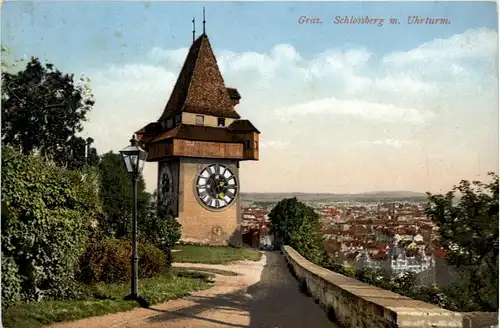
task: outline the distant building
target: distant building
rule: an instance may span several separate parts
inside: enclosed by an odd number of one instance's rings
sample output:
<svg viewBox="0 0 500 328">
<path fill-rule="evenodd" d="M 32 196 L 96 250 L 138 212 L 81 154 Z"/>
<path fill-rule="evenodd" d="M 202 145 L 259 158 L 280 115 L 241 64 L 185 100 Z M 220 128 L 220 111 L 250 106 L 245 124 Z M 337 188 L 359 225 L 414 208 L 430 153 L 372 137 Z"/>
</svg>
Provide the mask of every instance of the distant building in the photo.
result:
<svg viewBox="0 0 500 328">
<path fill-rule="evenodd" d="M 270 235 L 270 231 L 267 225 L 262 225 L 260 231 L 260 248 L 263 249 L 269 249 L 273 247 L 274 237 L 271 233 Z"/>
<path fill-rule="evenodd" d="M 243 243 L 253 248 L 268 249 L 273 246 L 274 238 L 269 231 L 269 223 L 268 211 L 259 207 L 252 208 L 248 208 L 244 209 L 242 216 L 241 230 Z"/>
<path fill-rule="evenodd" d="M 430 285 L 434 283 L 436 279 L 435 272 L 435 260 L 433 254 L 427 255 L 423 249 L 413 254 L 408 254 L 407 250 L 399 245 L 399 239 L 394 237 L 392 245 L 386 253 L 383 249 L 372 255 L 365 249 L 359 253 L 354 260 L 355 267 L 362 268 L 369 267 L 386 269 L 394 275 L 402 275 L 407 272 L 412 272 L 416 273 L 421 285 Z"/>
</svg>

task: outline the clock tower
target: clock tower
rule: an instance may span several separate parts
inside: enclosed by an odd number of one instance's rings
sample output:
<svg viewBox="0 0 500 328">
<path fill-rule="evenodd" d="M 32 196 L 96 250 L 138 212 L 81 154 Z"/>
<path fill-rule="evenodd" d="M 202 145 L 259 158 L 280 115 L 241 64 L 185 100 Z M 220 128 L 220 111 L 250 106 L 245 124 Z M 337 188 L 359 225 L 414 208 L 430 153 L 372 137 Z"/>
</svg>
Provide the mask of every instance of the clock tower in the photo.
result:
<svg viewBox="0 0 500 328">
<path fill-rule="evenodd" d="M 173 90 L 164 110 L 157 122 L 152 122 L 136 132 L 137 138 L 148 153 L 147 162 L 158 162 L 158 204 L 167 207 L 182 226 L 181 241 L 214 245 L 241 245 L 241 230 L 239 163 L 246 160 L 258 160 L 259 132 L 249 120 L 242 119 L 235 109 L 241 98 L 237 89 L 226 87 L 207 36 L 204 32 L 192 44 Z"/>
</svg>

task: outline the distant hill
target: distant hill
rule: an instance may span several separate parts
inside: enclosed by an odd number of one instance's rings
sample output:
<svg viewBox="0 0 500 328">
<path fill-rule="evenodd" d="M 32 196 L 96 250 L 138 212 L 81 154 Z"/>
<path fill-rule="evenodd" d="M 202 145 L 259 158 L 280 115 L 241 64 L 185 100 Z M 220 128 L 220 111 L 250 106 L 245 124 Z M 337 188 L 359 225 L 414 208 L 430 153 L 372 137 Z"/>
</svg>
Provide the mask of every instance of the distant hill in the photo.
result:
<svg viewBox="0 0 500 328">
<path fill-rule="evenodd" d="M 358 194 L 354 195 L 367 196 L 388 197 L 426 197 L 425 193 L 409 191 L 382 191 L 378 192 L 370 192 Z"/>
<path fill-rule="evenodd" d="M 319 193 L 245 193 L 241 193 L 242 200 L 247 201 L 270 202 L 278 201 L 282 199 L 295 197 L 302 201 L 367 201 L 365 202 L 374 201 L 372 202 L 381 201 L 403 201 L 407 200 L 418 201 L 424 201 L 428 198 L 425 193 L 406 191 L 382 191 L 378 192 L 372 192 L 352 194 L 341 194 Z"/>
</svg>

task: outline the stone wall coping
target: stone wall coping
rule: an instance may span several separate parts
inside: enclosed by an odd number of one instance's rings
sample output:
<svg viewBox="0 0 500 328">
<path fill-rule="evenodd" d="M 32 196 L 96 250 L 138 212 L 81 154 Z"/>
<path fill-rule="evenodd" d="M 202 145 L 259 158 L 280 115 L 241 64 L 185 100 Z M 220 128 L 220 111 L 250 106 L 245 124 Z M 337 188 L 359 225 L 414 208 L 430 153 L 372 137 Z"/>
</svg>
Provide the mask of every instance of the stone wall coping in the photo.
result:
<svg viewBox="0 0 500 328">
<path fill-rule="evenodd" d="M 435 327 L 461 327 L 463 316 L 461 313 L 450 311 L 428 303 L 410 298 L 375 286 L 370 285 L 349 277 L 344 276 L 340 274 L 314 264 L 306 259 L 290 246 L 282 246 L 283 253 L 289 262 L 292 261 L 315 277 L 323 281 L 332 288 L 337 289 L 339 294 L 348 297 L 358 298 L 358 306 L 371 309 L 399 327 L 424 327 L 429 320 L 437 320 L 441 323 Z"/>
</svg>

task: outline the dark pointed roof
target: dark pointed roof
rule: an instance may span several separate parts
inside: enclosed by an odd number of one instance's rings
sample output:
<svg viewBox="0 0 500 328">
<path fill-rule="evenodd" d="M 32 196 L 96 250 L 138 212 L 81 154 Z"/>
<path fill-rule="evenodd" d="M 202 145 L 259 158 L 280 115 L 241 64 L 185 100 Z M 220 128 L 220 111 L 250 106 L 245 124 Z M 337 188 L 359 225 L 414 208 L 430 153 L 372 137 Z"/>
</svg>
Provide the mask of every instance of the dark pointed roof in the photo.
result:
<svg viewBox="0 0 500 328">
<path fill-rule="evenodd" d="M 190 48 L 186 59 L 180 73 L 169 100 L 162 115 L 159 120 L 160 121 L 182 112 L 186 112 L 232 118 L 241 118 L 236 111 L 235 111 L 228 92 L 225 86 L 208 38 L 206 34 L 202 34 L 199 38 L 195 40 Z"/>
<path fill-rule="evenodd" d="M 160 123 L 154 122 L 152 122 L 147 125 L 134 133 L 138 134 L 142 134 L 140 135 L 149 134 L 156 134 L 160 132 L 161 130 L 161 128 Z"/>
<path fill-rule="evenodd" d="M 230 99 L 239 100 L 241 99 L 241 96 L 236 88 L 228 88 L 230 87 L 226 88 L 230 97 Z"/>
<path fill-rule="evenodd" d="M 248 120 L 234 120 L 228 127 L 229 130 L 237 132 L 256 132 L 260 134 L 260 133 L 254 125 Z"/>
</svg>

